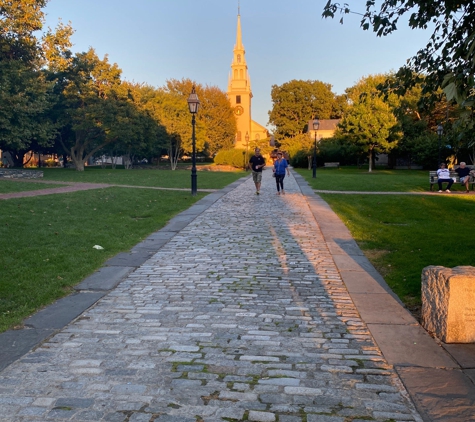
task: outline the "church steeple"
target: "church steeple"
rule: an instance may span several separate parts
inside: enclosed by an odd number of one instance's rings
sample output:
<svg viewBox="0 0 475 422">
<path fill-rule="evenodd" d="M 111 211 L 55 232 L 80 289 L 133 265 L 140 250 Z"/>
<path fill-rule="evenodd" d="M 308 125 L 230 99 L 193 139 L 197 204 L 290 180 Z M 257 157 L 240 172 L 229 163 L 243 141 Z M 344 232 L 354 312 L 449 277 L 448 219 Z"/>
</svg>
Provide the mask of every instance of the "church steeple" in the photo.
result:
<svg viewBox="0 0 475 422">
<path fill-rule="evenodd" d="M 240 15 L 238 11 L 237 29 L 236 40 L 235 49 L 239 49 L 244 50 L 244 48 L 242 44 L 242 35 L 241 26 Z"/>
<path fill-rule="evenodd" d="M 231 66 L 231 72 L 228 85 L 228 97 L 231 103 L 234 108 L 237 121 L 237 126 L 236 147 L 242 147 L 246 136 L 251 138 L 251 100 L 252 96 L 250 78 L 248 73 L 248 69 L 245 57 L 245 49 L 242 40 L 242 35 L 240 9 L 239 3 L 238 6 L 237 26 L 236 35 L 236 42 L 233 51 L 233 60 Z"/>
</svg>

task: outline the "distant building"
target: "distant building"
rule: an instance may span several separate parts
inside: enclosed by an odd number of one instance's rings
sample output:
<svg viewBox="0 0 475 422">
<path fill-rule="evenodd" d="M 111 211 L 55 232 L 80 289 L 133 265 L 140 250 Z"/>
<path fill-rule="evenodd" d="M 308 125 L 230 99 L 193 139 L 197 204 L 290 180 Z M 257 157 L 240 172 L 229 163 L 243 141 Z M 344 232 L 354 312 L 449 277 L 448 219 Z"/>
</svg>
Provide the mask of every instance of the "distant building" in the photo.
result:
<svg viewBox="0 0 475 422">
<path fill-rule="evenodd" d="M 319 119 L 319 127 L 317 131 L 317 140 L 325 138 L 330 138 L 334 136 L 334 133 L 341 119 Z M 315 131 L 313 128 L 313 120 L 308 121 L 308 132 L 312 139 L 315 139 Z"/>
<path fill-rule="evenodd" d="M 247 141 L 264 139 L 269 136 L 268 130 L 263 126 L 252 120 L 251 113 L 251 104 L 252 96 L 251 84 L 245 57 L 245 50 L 242 41 L 240 14 L 238 10 L 236 43 L 233 52 L 233 60 L 231 66 L 231 72 L 229 76 L 227 95 L 236 116 L 237 128 L 235 147 L 245 149 L 249 146 Z"/>
</svg>

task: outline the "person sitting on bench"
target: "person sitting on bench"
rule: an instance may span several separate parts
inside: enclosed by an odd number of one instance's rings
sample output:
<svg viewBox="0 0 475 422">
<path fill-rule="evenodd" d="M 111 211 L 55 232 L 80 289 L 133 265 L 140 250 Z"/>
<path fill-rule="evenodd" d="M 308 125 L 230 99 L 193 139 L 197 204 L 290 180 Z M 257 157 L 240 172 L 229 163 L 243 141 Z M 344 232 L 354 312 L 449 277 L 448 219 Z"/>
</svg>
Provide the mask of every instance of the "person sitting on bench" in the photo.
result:
<svg viewBox="0 0 475 422">
<path fill-rule="evenodd" d="M 466 163 L 464 162 L 460 162 L 460 164 L 459 168 L 455 169 L 455 173 L 456 171 L 459 175 L 460 183 L 465 186 L 466 190 L 466 193 L 469 193 L 469 189 L 470 173 L 473 171 L 468 167 L 466 167 Z"/>
<path fill-rule="evenodd" d="M 442 183 L 448 183 L 446 190 L 446 192 L 450 193 L 450 189 L 454 181 L 450 176 L 450 172 L 446 167 L 445 163 L 440 163 L 440 167 L 437 171 L 437 175 L 438 179 L 437 181 L 439 188 L 439 192 L 442 192 Z"/>
</svg>

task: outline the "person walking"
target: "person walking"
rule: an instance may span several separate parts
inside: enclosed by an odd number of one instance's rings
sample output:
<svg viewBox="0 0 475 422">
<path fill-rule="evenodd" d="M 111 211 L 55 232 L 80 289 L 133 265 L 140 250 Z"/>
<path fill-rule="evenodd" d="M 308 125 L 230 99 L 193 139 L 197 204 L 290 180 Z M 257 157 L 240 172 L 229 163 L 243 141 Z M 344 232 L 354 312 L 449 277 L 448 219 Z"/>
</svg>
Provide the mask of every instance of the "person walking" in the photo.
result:
<svg viewBox="0 0 475 422">
<path fill-rule="evenodd" d="M 289 168 L 287 160 L 283 158 L 282 152 L 278 152 L 276 161 L 274 162 L 274 166 L 273 170 L 276 183 L 277 191 L 277 195 L 285 194 L 283 180 L 284 182 L 285 174 L 290 175 Z"/>
<path fill-rule="evenodd" d="M 256 195 L 260 195 L 260 190 L 262 178 L 262 171 L 265 166 L 265 160 L 261 153 L 259 148 L 255 148 L 255 155 L 250 158 L 249 163 L 252 171 L 252 175 L 256 190 Z"/>
<path fill-rule="evenodd" d="M 437 181 L 439 188 L 439 192 L 442 192 L 442 183 L 448 183 L 446 190 L 446 192 L 450 193 L 450 189 L 454 181 L 450 176 L 450 172 L 446 167 L 445 163 L 440 163 L 440 167 L 437 171 L 437 175 L 438 179 Z"/>
</svg>

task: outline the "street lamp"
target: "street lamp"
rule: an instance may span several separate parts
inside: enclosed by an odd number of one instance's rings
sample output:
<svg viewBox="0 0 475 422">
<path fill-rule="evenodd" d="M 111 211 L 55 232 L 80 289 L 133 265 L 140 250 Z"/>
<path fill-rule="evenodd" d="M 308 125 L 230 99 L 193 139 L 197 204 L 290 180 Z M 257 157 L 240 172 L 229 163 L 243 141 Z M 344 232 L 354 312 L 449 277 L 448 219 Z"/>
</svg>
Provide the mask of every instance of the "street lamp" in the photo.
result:
<svg viewBox="0 0 475 422">
<path fill-rule="evenodd" d="M 312 164 L 313 178 L 316 178 L 317 160 L 316 150 L 317 144 L 317 133 L 319 126 L 320 123 L 318 119 L 314 119 L 316 120 L 313 120 L 313 127 L 315 134 L 314 148 Z"/>
<path fill-rule="evenodd" d="M 247 165 L 248 150 L 249 142 L 250 137 L 248 132 L 247 131 L 245 136 L 246 144 L 246 160 L 245 165 Z M 245 169 L 246 171 L 246 166 Z"/>
<path fill-rule="evenodd" d="M 441 161 L 441 139 L 443 132 L 443 127 L 440 123 L 437 127 L 438 141 L 438 158 L 437 169 L 440 165 Z"/>
<path fill-rule="evenodd" d="M 192 115 L 192 158 L 191 181 L 191 190 L 192 196 L 196 196 L 197 192 L 197 184 L 196 161 L 196 152 L 195 129 L 195 116 L 198 111 L 199 106 L 200 102 L 197 95 L 195 91 L 195 86 L 193 85 L 191 94 L 188 98 L 188 102 L 189 110 Z"/>
</svg>

